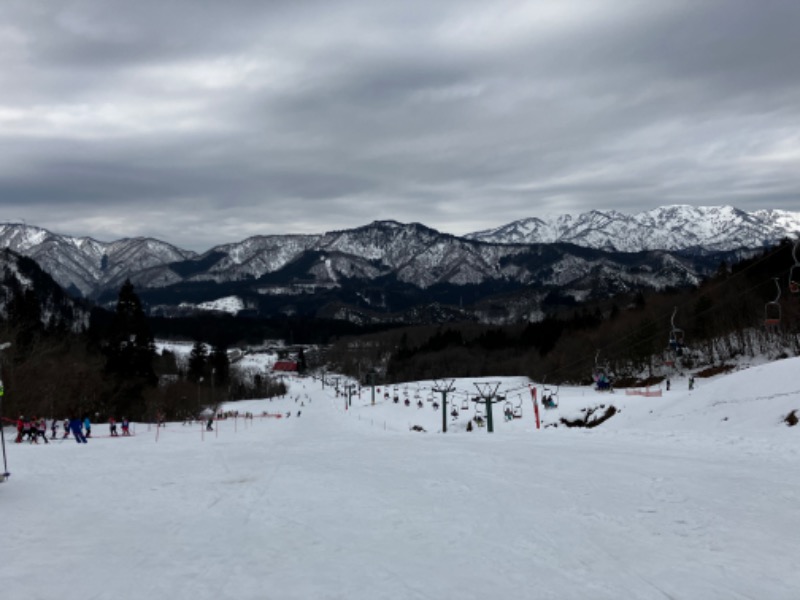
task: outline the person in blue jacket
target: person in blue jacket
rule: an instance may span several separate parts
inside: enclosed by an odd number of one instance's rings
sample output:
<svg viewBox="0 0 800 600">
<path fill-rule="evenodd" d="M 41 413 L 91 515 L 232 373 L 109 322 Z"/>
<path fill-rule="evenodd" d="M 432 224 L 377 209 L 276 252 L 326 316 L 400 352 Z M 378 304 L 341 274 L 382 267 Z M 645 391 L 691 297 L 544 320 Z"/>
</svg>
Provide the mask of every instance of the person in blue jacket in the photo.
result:
<svg viewBox="0 0 800 600">
<path fill-rule="evenodd" d="M 82 422 L 80 418 L 73 416 L 69 420 L 69 429 L 73 434 L 75 438 L 77 443 L 87 443 L 87 438 L 83 435 L 82 426 Z"/>
<path fill-rule="evenodd" d="M 91 424 L 90 420 L 88 416 L 86 416 L 83 421 L 83 426 L 85 430 L 85 437 L 88 438 L 91 436 Z"/>
</svg>

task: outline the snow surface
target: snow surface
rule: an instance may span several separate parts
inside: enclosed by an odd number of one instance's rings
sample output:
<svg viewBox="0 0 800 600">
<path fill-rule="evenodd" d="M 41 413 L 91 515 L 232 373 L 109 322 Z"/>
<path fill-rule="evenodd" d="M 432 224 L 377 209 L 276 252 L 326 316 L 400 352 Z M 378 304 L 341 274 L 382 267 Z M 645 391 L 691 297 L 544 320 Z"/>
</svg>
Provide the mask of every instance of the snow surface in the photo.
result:
<svg viewBox="0 0 800 600">
<path fill-rule="evenodd" d="M 136 423 L 134 438 L 107 438 L 105 426 L 94 426 L 96 437 L 83 446 L 69 440 L 44 445 L 8 444 L 10 479 L 0 486 L 2 598 L 49 599 L 74 592 L 84 598 L 147 599 L 455 598 L 650 599 L 800 599 L 800 427 L 787 427 L 782 418 L 800 407 L 800 359 L 790 359 L 698 381 L 693 392 L 681 377 L 659 398 L 595 392 L 587 388 L 558 389 L 559 409 L 543 412 L 546 426 L 595 406 L 612 404 L 622 411 L 597 429 L 536 428 L 526 379 L 495 379 L 511 404 L 522 406 L 523 418 L 504 422 L 501 405 L 495 408 L 495 433 L 464 430 L 473 409 L 463 410 L 441 435 L 441 414 L 428 401 L 431 381 L 397 386 L 400 403 L 392 402 L 395 386 L 376 391 L 374 406 L 368 388 L 348 400 L 316 379 L 291 379 L 288 398 L 233 403 L 228 407 L 257 413 L 252 423 L 237 418 L 218 422 L 215 432 L 205 432 L 203 424 L 170 423 L 160 429 Z M 478 394 L 472 380 L 456 380 L 455 406 Z M 282 414 L 283 418 L 259 418 L 263 411 Z M 415 424 L 428 432 L 410 431 Z"/>
</svg>

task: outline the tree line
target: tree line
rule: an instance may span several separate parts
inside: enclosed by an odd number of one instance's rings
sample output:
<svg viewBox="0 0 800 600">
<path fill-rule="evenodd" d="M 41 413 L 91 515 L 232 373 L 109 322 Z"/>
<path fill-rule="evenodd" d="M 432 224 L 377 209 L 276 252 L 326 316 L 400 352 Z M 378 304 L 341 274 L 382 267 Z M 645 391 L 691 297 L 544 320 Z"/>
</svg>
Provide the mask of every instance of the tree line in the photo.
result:
<svg viewBox="0 0 800 600">
<path fill-rule="evenodd" d="M 614 371 L 620 382 L 640 384 L 665 378 L 672 368 L 686 371 L 722 365 L 741 356 L 767 355 L 775 358 L 800 355 L 800 296 L 788 292 L 788 276 L 793 260 L 791 253 L 793 242 L 785 241 L 735 265 L 721 264 L 713 276 L 691 288 L 632 293 L 570 309 L 555 309 L 538 322 L 493 326 L 470 323 L 408 327 L 364 336 L 342 338 L 329 349 L 331 368 L 368 382 L 390 383 L 446 377 L 472 377 L 525 375 L 539 382 L 589 384 L 598 368 Z M 676 362 L 668 343 L 673 330 L 680 330 L 686 341 L 686 350 Z M 777 292 L 776 281 L 781 290 L 779 325 L 767 325 L 765 315 Z"/>
<path fill-rule="evenodd" d="M 136 420 L 179 419 L 194 417 L 205 407 L 214 407 L 231 398 L 268 397 L 285 393 L 285 385 L 262 373 L 245 373 L 230 369 L 227 344 L 223 341 L 209 342 L 200 339 L 195 343 L 186 366 L 170 351 L 157 352 L 147 316 L 131 282 L 127 280 L 121 287 L 114 312 L 87 307 L 85 325 L 75 323 L 72 305 L 65 301 L 57 311 L 52 299 L 43 304 L 43 294 L 57 294 L 60 289 L 51 280 L 40 286 L 22 287 L 14 273 L 6 273 L 3 281 L 7 304 L 6 317 L 0 325 L 0 338 L 12 344 L 2 352 L 3 415 L 33 415 L 57 418 L 76 415 L 104 420 L 111 416 Z M 43 308 L 46 304 L 50 317 L 43 319 Z"/>
</svg>

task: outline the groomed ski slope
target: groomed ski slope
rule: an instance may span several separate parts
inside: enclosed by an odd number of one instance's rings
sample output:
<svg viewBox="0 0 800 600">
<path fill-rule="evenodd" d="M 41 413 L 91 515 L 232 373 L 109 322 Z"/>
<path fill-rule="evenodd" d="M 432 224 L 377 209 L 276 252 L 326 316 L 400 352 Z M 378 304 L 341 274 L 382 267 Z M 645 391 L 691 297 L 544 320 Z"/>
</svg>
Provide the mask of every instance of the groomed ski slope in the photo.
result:
<svg viewBox="0 0 800 600">
<path fill-rule="evenodd" d="M 700 381 L 692 392 L 680 378 L 661 399 L 599 393 L 583 388 L 560 389 L 561 408 L 544 413 L 545 423 L 599 404 L 613 403 L 621 412 L 596 429 L 536 428 L 524 379 L 498 379 L 500 388 L 526 394 L 522 419 L 504 422 L 501 405 L 495 412 L 495 433 L 465 431 L 467 410 L 440 435 L 441 417 L 426 401 L 423 409 L 385 401 L 380 392 L 373 407 L 367 390 L 345 410 L 345 399 L 311 379 L 291 381 L 291 397 L 272 401 L 248 401 L 231 405 L 241 411 L 281 411 L 285 418 L 222 421 L 214 433 L 202 433 L 202 426 L 171 423 L 159 431 L 137 423 L 135 438 L 97 438 L 82 446 L 70 440 L 46 446 L 8 445 L 11 479 L 0 486 L 2 599 L 27 600 L 79 596 L 84 599 L 442 599 L 787 599 L 800 599 L 800 427 L 786 427 L 781 418 L 800 407 L 800 359 L 790 359 Z M 473 380 L 458 380 L 455 387 L 475 395 Z M 107 427 L 97 425 L 94 434 L 106 434 Z M 428 433 L 408 431 L 420 424 Z M 408 384 L 412 402 L 416 384 Z"/>
</svg>

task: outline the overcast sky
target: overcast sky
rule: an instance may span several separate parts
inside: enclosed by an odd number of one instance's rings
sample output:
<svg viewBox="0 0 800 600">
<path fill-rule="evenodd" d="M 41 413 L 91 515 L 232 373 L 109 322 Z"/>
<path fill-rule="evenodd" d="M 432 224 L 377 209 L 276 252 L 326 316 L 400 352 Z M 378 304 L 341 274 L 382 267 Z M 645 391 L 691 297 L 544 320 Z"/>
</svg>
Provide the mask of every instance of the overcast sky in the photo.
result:
<svg viewBox="0 0 800 600">
<path fill-rule="evenodd" d="M 152 236 L 195 251 L 259 234 L 310 233 L 361 226 L 379 218 L 420 222 L 444 232 L 462 234 L 528 217 L 600 209 L 634 212 L 668 204 L 731 205 L 748 210 L 767 208 L 800 209 L 800 0 L 543 0 L 523 2 L 472 0 L 1 0 L 0 11 L 0 222 L 25 222 L 58 232 L 109 241 L 127 236 Z"/>
</svg>

